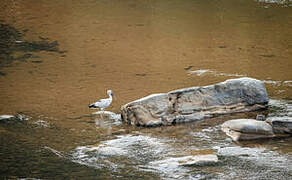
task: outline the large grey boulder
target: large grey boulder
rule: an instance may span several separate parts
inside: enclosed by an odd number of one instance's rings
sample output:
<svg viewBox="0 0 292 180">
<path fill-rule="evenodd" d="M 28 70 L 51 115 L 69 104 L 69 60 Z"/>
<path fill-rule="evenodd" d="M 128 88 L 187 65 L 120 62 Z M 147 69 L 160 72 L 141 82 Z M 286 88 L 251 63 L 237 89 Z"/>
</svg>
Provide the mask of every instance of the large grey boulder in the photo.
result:
<svg viewBox="0 0 292 180">
<path fill-rule="evenodd" d="M 239 78 L 237 79 L 232 79 L 213 85 L 201 87 L 194 87 L 177 90 L 166 93 L 154 94 L 129 103 L 121 107 L 122 116 L 122 120 L 133 125 L 151 126 L 160 125 L 170 125 L 176 123 L 200 120 L 223 114 L 252 111 L 266 108 L 269 100 L 266 89 L 262 81 L 250 78 Z"/>
<path fill-rule="evenodd" d="M 232 140 L 236 141 L 245 140 L 249 140 L 265 138 L 270 138 L 275 136 L 273 132 L 273 129 L 271 125 L 264 121 L 260 121 L 253 119 L 234 119 L 236 120 L 231 120 L 227 121 L 221 125 L 221 127 L 222 131 L 232 138 Z"/>
</svg>

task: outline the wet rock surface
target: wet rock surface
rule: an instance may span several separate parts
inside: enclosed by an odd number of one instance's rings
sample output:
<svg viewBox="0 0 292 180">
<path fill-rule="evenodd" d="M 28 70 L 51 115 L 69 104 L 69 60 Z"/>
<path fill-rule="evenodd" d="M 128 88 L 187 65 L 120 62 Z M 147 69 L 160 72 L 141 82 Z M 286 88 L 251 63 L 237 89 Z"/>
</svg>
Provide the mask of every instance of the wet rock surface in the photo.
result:
<svg viewBox="0 0 292 180">
<path fill-rule="evenodd" d="M 107 168 L 114 174 L 120 174 L 123 172 L 135 172 L 137 178 L 145 179 L 147 176 L 151 179 L 235 179 L 278 179 L 288 179 L 291 172 L 291 157 L 273 150 L 266 144 L 254 146 L 243 145 L 239 146 L 220 135 L 222 133 L 216 128 L 201 129 L 201 130 L 193 128 L 194 132 L 188 131 L 195 141 L 188 140 L 187 144 L 177 146 L 178 140 L 173 140 L 169 138 L 163 138 L 139 132 L 135 134 L 131 134 L 117 136 L 113 139 L 102 141 L 96 144 L 78 147 L 72 151 L 68 158 L 74 162 L 100 170 Z M 202 139 L 208 136 L 209 141 L 203 146 L 197 147 L 198 139 Z M 174 130 L 178 126 L 169 127 Z M 199 132 L 201 137 L 196 138 Z M 275 146 L 273 142 L 271 146 Z M 152 175 L 158 175 L 157 177 Z"/>
<path fill-rule="evenodd" d="M 137 134 L 116 136 L 116 139 L 108 140 L 89 146 L 80 146 L 73 150 L 70 159 L 71 157 L 74 162 L 99 169 L 109 167 L 113 173 L 128 171 L 138 171 L 141 175 L 144 173 L 159 174 L 161 177 L 156 179 L 192 179 L 196 174 L 188 168 L 197 167 L 206 168 L 217 164 L 219 161 L 215 151 L 210 152 L 210 150 L 200 150 L 184 153 L 179 149 L 170 145 L 174 142 L 169 139 L 160 139 L 144 134 L 139 133 Z M 186 176 L 189 172 L 190 174 Z"/>
<path fill-rule="evenodd" d="M 171 147 L 169 146 L 162 140 L 145 135 L 135 134 L 137 135 L 120 135 L 115 139 L 104 141 L 94 145 L 88 146 L 81 146 L 76 148 L 72 153 L 72 157 L 75 162 L 83 164 L 94 167 L 98 169 L 106 166 L 110 166 L 117 171 L 122 170 L 121 166 L 116 168 L 116 163 L 123 164 L 123 166 L 129 165 L 134 162 L 138 162 L 140 164 L 154 160 L 159 157 L 170 152 Z M 95 163 L 98 161 L 100 163 Z"/>
<path fill-rule="evenodd" d="M 263 82 L 252 78 L 240 78 L 236 79 L 232 79 L 213 85 L 201 87 L 194 87 L 177 90 L 166 93 L 154 94 L 129 103 L 121 107 L 123 121 L 133 125 L 151 126 L 164 125 L 170 125 L 176 123 L 187 122 L 201 120 L 224 114 L 252 111 L 266 108 L 269 99 Z"/>
<path fill-rule="evenodd" d="M 292 104 L 291 100 L 286 103 L 282 100 L 272 100 L 269 106 L 269 110 L 270 112 L 266 120 L 266 122 L 270 124 L 273 128 L 274 133 L 278 135 L 291 135 L 292 133 Z"/>
<path fill-rule="evenodd" d="M 267 149 L 264 147 L 247 147 L 233 146 L 229 146 L 218 149 L 218 155 L 223 163 L 227 163 L 231 166 L 235 167 L 237 176 L 231 172 L 229 178 L 222 178 L 225 179 L 272 179 L 290 179 L 291 175 L 291 165 L 292 160 L 290 156 L 281 155 L 280 153 Z"/>
</svg>

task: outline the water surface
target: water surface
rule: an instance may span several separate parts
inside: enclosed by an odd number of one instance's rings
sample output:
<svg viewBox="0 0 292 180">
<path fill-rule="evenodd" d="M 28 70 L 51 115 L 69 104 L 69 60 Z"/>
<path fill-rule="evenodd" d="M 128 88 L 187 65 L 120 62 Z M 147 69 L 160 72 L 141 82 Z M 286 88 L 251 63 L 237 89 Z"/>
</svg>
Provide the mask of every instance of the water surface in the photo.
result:
<svg viewBox="0 0 292 180">
<path fill-rule="evenodd" d="M 286 162 L 291 165 L 291 138 L 274 140 L 245 145 L 232 143 L 217 127 L 226 120 L 239 116 L 254 118 L 257 113 L 251 113 L 224 117 L 197 123 L 167 127 L 146 129 L 129 126 L 109 119 L 101 124 L 99 115 L 95 115 L 87 108 L 88 104 L 100 98 L 106 97 L 106 89 L 112 89 L 116 97 L 108 110 L 119 114 L 120 106 L 128 102 L 147 95 L 186 87 L 207 85 L 223 81 L 227 79 L 246 76 L 264 80 L 273 105 L 283 107 L 269 115 L 277 117 L 283 113 L 291 118 L 291 110 L 290 106 L 292 97 L 292 6 L 291 1 L 219 0 L 122 0 L 88 0 L 84 1 L 70 0 L 59 1 L 31 0 L 1 0 L 0 8 L 0 114 L 23 114 L 31 118 L 24 122 L 0 124 L 1 143 L 0 156 L 3 160 L 0 164 L 2 178 L 60 178 L 69 177 L 91 179 L 139 178 L 143 179 L 176 178 L 214 178 L 227 179 L 239 177 L 243 179 L 242 174 L 259 179 L 265 177 L 285 179 L 292 175 L 290 166 L 284 167 L 255 160 L 266 156 L 265 152 L 253 148 L 267 149 L 269 158 L 273 160 L 279 158 L 280 163 Z M 217 146 L 218 154 L 222 148 L 231 147 L 240 152 L 250 148 L 252 158 L 241 158 L 238 154 L 231 157 L 222 153 L 222 164 L 215 167 L 182 169 L 173 174 L 173 169 L 152 168 L 150 163 L 171 157 L 193 149 L 212 149 Z M 82 149 L 86 149 L 90 152 L 93 145 L 107 144 L 116 139 L 117 144 L 112 147 L 121 149 L 113 156 L 106 156 L 101 161 L 91 162 L 92 158 L 97 158 L 100 150 L 87 156 L 75 156 Z M 125 139 L 129 138 L 129 146 L 121 147 Z M 163 148 L 157 153 L 151 150 L 158 147 Z M 231 166 L 235 166 L 234 174 L 230 176 Z M 147 150 L 144 154 L 138 153 L 143 147 Z M 260 177 L 254 169 L 265 173 Z M 132 155 L 122 154 L 124 149 Z M 171 148 L 171 154 L 165 151 Z"/>
</svg>

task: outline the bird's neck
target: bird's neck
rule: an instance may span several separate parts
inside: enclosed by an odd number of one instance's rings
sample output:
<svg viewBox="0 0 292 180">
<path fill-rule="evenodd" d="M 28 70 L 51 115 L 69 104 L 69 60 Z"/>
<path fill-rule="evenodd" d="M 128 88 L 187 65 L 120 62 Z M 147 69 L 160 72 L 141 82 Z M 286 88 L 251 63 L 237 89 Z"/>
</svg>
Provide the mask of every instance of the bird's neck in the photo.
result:
<svg viewBox="0 0 292 180">
<path fill-rule="evenodd" d="M 109 99 L 112 100 L 112 96 L 113 95 L 109 94 Z"/>
</svg>

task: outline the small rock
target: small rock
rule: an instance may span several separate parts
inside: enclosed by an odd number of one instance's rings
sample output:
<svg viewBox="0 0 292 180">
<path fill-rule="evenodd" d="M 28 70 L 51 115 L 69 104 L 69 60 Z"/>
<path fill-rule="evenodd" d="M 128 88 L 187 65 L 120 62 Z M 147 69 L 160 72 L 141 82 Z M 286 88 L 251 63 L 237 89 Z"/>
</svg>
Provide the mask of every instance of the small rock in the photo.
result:
<svg viewBox="0 0 292 180">
<path fill-rule="evenodd" d="M 180 161 L 179 164 L 185 166 L 189 166 L 193 165 L 198 166 L 203 166 L 212 165 L 218 162 L 218 158 L 217 155 L 211 154 L 207 154 L 209 155 L 201 155 L 186 157 L 185 156 L 182 160 L 185 158 L 186 159 L 185 163 L 184 161 Z"/>
<path fill-rule="evenodd" d="M 156 161 L 151 163 L 152 165 L 165 166 L 203 166 L 212 165 L 218 162 L 218 158 L 217 155 L 212 154 L 208 154 L 208 155 L 187 156 L 181 157 L 172 158 L 168 158 L 164 160 Z"/>
<path fill-rule="evenodd" d="M 221 125 L 221 127 L 222 131 L 226 133 L 229 136 L 235 141 L 244 140 L 248 140 L 266 138 L 274 137 L 273 129 L 271 125 L 264 121 L 259 121 L 252 119 L 238 119 L 234 120 L 231 120 L 227 121 Z"/>
<path fill-rule="evenodd" d="M 10 120 L 16 117 L 12 115 L 0 115 L 0 121 L 5 121 Z"/>
<path fill-rule="evenodd" d="M 265 115 L 261 114 L 259 114 L 256 116 L 256 120 L 264 121 L 265 119 Z"/>
<path fill-rule="evenodd" d="M 22 114 L 18 114 L 16 115 L 0 115 L 0 122 L 15 121 L 22 121 L 31 119 L 29 117 Z"/>
</svg>

